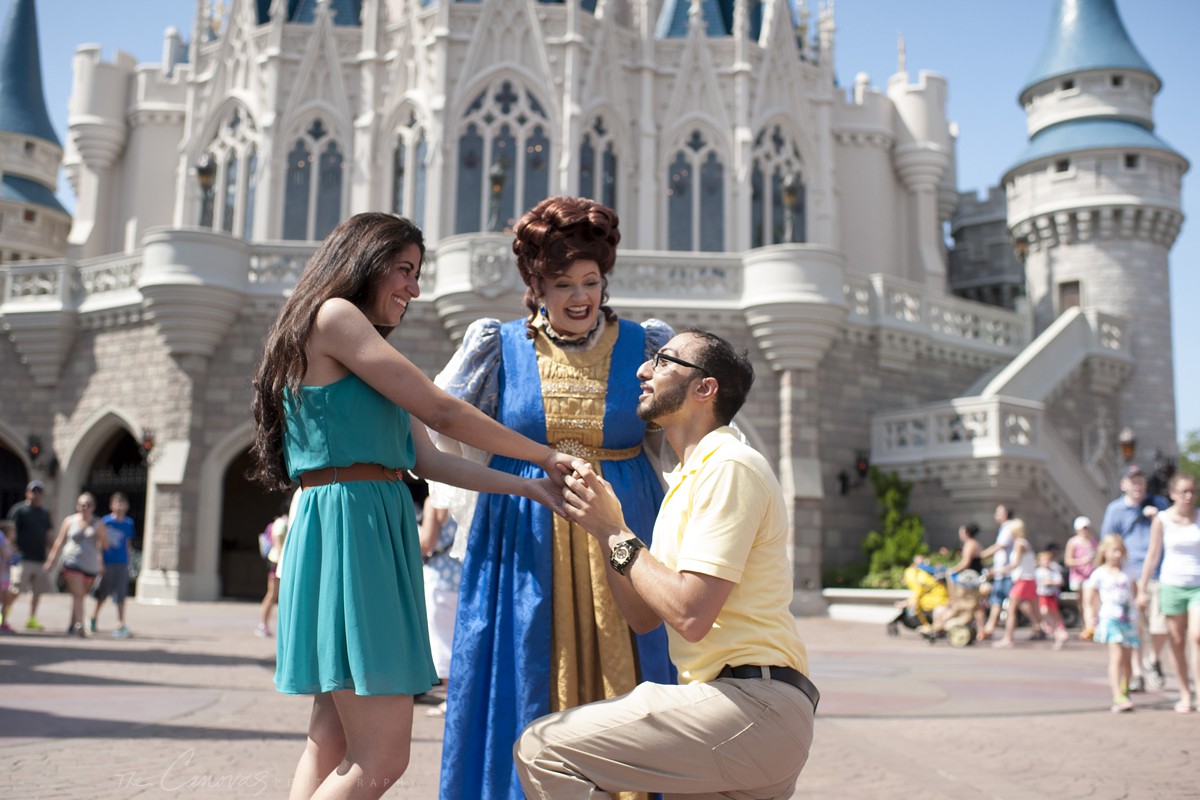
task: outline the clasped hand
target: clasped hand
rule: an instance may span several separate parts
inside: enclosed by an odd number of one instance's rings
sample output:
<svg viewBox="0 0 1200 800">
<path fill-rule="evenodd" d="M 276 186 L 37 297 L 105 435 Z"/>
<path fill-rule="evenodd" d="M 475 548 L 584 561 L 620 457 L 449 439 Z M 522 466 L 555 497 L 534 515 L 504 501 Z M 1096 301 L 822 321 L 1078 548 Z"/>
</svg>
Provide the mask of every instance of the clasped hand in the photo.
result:
<svg viewBox="0 0 1200 800">
<path fill-rule="evenodd" d="M 610 483 L 597 474 L 589 462 L 577 459 L 573 463 L 573 472 L 566 476 L 563 497 L 565 504 L 563 515 L 569 520 L 578 524 L 599 540 L 620 533 L 625 526 L 621 504 L 614 492 Z"/>
</svg>

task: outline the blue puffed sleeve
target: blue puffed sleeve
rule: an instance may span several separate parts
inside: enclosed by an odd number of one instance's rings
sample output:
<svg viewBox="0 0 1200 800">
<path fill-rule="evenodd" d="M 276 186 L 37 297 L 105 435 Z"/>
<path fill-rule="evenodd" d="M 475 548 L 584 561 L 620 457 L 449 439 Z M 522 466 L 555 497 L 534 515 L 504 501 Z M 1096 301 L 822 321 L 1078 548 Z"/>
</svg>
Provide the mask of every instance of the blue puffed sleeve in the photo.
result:
<svg viewBox="0 0 1200 800">
<path fill-rule="evenodd" d="M 449 393 L 469 403 L 493 418 L 497 416 L 499 393 L 499 369 L 502 353 L 500 330 L 501 322 L 495 319 L 485 318 L 473 322 L 467 329 L 462 344 L 443 370 L 434 379 L 435 384 Z"/>
<path fill-rule="evenodd" d="M 675 334 L 670 325 L 659 319 L 652 318 L 643 322 L 642 326 L 645 332 L 645 345 L 646 351 L 645 356 L 647 360 L 660 350 Z"/>
</svg>

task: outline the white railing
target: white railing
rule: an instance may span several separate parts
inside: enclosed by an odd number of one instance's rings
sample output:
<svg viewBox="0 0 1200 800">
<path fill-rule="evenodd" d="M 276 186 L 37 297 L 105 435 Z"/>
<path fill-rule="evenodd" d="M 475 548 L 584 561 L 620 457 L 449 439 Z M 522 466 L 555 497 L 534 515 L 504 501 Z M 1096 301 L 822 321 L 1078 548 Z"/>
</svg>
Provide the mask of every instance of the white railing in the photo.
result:
<svg viewBox="0 0 1200 800">
<path fill-rule="evenodd" d="M 48 303 L 70 305 L 75 287 L 75 268 L 63 259 L 11 263 L 0 270 L 3 281 L 3 292 L 0 301 L 4 305 L 44 305 Z"/>
<path fill-rule="evenodd" d="M 844 285 L 844 295 L 848 312 L 848 321 L 918 332 L 949 344 L 967 345 L 1009 355 L 1019 352 L 1031 339 L 1031 324 L 1026 314 L 998 307 L 932 292 L 917 284 L 879 274 L 869 276 L 847 275 Z"/>
<path fill-rule="evenodd" d="M 132 254 L 123 254 L 92 259 L 77 264 L 79 286 L 86 300 L 95 296 L 115 292 L 121 292 L 136 288 L 142 272 L 142 255 L 140 251 Z"/>
<path fill-rule="evenodd" d="M 317 246 L 313 243 L 270 242 L 251 245 L 248 282 L 253 287 L 269 286 L 273 288 L 282 285 L 288 287 L 294 286 Z"/>
<path fill-rule="evenodd" d="M 1009 455 L 1040 457 L 1044 409 L 1042 404 L 1002 398 L 977 398 L 962 398 L 909 410 L 877 414 L 872 417 L 871 444 L 871 463 L 883 466 L 932 460 L 982 458 Z"/>
<path fill-rule="evenodd" d="M 693 253 L 671 253 L 640 251 L 620 252 L 616 267 L 610 275 L 609 294 L 626 306 L 631 302 L 698 301 L 738 304 L 742 295 L 743 273 L 741 258 L 735 254 Z"/>
</svg>

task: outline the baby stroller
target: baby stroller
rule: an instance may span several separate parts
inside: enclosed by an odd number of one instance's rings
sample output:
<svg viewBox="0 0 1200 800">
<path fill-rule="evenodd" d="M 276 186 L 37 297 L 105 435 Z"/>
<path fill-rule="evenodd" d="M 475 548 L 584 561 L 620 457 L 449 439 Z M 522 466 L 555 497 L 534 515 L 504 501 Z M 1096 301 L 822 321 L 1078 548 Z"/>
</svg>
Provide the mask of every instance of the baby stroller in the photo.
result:
<svg viewBox="0 0 1200 800">
<path fill-rule="evenodd" d="M 912 595 L 897 617 L 887 625 L 887 633 L 892 636 L 898 636 L 900 625 L 912 630 L 922 631 L 932 626 L 934 611 L 949 602 L 949 596 L 944 582 L 937 569 L 919 557 L 904 571 L 903 580 Z"/>
<path fill-rule="evenodd" d="M 944 616 L 933 625 L 927 635 L 932 637 L 931 642 L 939 635 L 943 635 L 952 647 L 963 647 L 971 644 L 976 640 L 975 620 L 976 610 L 981 603 L 983 580 L 978 572 L 968 569 L 958 572 L 948 583 L 950 602 Z"/>
<path fill-rule="evenodd" d="M 963 647 L 975 642 L 975 611 L 980 601 L 982 580 L 978 572 L 971 570 L 960 571 L 953 580 L 947 581 L 943 572 L 925 564 L 916 564 L 905 570 L 905 583 L 914 594 L 909 603 L 887 627 L 888 635 L 899 636 L 899 625 L 918 631 L 931 645 L 943 637 L 954 647 Z"/>
</svg>

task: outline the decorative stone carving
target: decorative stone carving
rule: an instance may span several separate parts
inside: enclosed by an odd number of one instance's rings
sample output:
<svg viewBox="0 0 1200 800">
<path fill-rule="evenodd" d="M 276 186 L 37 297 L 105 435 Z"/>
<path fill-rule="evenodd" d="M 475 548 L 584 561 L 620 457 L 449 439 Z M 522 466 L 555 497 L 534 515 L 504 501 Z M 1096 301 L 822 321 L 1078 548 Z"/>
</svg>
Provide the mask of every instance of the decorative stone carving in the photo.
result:
<svg viewBox="0 0 1200 800">
<path fill-rule="evenodd" d="M 489 299 L 494 299 L 506 293 L 516 290 L 522 286 L 515 264 L 515 257 L 510 247 L 505 247 L 499 243 L 488 242 L 479 244 L 472 249 L 470 261 L 470 277 L 471 283 L 476 292 Z"/>
</svg>

